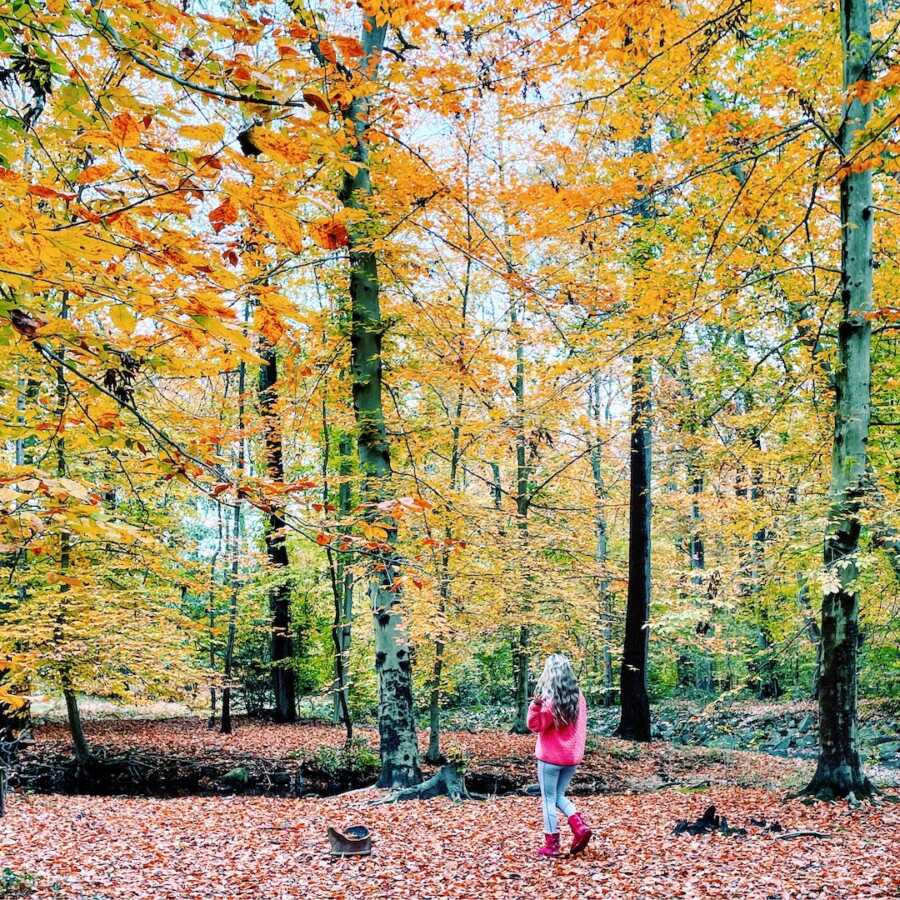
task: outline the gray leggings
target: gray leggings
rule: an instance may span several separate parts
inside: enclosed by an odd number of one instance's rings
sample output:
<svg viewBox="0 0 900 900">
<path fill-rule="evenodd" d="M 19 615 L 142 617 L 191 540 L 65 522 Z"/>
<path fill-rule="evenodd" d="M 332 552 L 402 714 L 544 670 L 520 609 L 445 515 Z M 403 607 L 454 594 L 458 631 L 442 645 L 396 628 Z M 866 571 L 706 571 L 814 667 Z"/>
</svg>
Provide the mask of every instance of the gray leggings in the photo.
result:
<svg viewBox="0 0 900 900">
<path fill-rule="evenodd" d="M 576 813 L 576 808 L 564 794 L 569 783 L 576 770 L 576 766 L 558 766 L 538 760 L 537 765 L 539 783 L 541 790 L 543 819 L 545 833 L 554 834 L 558 832 L 556 809 L 560 810 L 567 818 Z"/>
</svg>

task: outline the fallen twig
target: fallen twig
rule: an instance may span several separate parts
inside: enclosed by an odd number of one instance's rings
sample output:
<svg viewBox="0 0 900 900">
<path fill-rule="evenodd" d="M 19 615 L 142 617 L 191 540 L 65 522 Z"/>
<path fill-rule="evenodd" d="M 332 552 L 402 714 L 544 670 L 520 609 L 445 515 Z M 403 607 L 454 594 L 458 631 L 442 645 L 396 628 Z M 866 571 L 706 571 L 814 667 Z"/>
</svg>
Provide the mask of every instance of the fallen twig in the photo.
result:
<svg viewBox="0 0 900 900">
<path fill-rule="evenodd" d="M 796 830 L 798 831 L 786 832 L 776 836 L 776 840 L 783 840 L 801 837 L 812 837 L 824 839 L 831 838 L 830 834 L 809 830 Z"/>
</svg>

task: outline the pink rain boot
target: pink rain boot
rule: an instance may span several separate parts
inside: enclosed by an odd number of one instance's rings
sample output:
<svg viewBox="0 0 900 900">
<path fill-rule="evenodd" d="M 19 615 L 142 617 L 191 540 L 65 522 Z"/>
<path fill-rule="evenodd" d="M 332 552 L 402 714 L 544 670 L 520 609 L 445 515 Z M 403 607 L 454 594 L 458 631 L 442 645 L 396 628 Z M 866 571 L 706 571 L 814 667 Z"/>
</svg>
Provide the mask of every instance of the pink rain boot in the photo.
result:
<svg viewBox="0 0 900 900">
<path fill-rule="evenodd" d="M 570 851 L 571 855 L 575 855 L 583 851 L 587 845 L 592 835 L 591 829 L 585 822 L 580 813 L 575 813 L 567 819 L 573 834 L 573 838 Z"/>
<path fill-rule="evenodd" d="M 541 857 L 550 858 L 560 856 L 560 837 L 558 833 L 553 834 L 545 833 L 545 842 L 543 846 L 538 849 L 537 854 Z"/>
</svg>

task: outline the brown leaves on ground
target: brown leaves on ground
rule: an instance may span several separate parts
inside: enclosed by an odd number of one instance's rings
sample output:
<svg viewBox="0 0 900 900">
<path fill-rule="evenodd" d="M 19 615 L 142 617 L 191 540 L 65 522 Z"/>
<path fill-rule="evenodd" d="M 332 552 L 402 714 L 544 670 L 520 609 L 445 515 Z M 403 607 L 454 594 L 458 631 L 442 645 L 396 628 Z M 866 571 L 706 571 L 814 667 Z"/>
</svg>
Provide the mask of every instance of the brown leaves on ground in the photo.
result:
<svg viewBox="0 0 900 900">
<path fill-rule="evenodd" d="M 796 786 L 811 774 L 810 763 L 758 754 L 703 748 L 684 748 L 662 743 L 640 745 L 611 738 L 590 737 L 586 757 L 572 785 L 572 793 L 587 793 L 653 790 L 679 784 L 766 786 Z M 302 724 L 287 726 L 240 719 L 230 736 L 206 728 L 203 720 L 188 717 L 157 720 L 102 720 L 86 723 L 88 739 L 95 746 L 117 751 L 137 749 L 167 755 L 191 756 L 199 761 L 215 759 L 238 762 L 253 759 L 288 762 L 311 759 L 321 746 L 341 747 L 345 732 L 336 726 Z M 449 732 L 441 737 L 443 750 L 460 750 L 468 759 L 467 773 L 476 790 L 501 793 L 535 783 L 534 736 L 492 731 L 474 732 Z M 37 729 L 35 753 L 40 755 L 42 747 L 68 745 L 69 738 L 66 726 L 53 724 Z M 377 731 L 357 728 L 356 733 L 377 748 Z M 427 747 L 427 733 L 419 735 L 422 754 Z"/>
<path fill-rule="evenodd" d="M 4 866 L 38 876 L 37 897 L 179 900 L 314 898 L 555 898 L 559 897 L 652 898 L 852 898 L 896 896 L 900 883 L 895 860 L 900 849 L 900 806 L 865 806 L 853 812 L 845 805 L 782 803 L 780 794 L 757 789 L 721 788 L 689 795 L 672 790 L 643 795 L 594 796 L 577 801 L 597 834 L 584 857 L 546 861 L 533 857 L 541 836 L 538 799 L 517 797 L 457 804 L 442 800 L 371 807 L 364 794 L 318 800 L 259 798 L 183 798 L 172 800 L 12 795 L 8 816 L 0 822 L 0 857 Z M 373 831 L 374 851 L 370 858 L 331 861 L 325 827 L 364 823 Z M 711 803 L 749 833 L 746 837 L 672 835 L 677 819 L 695 818 Z M 749 823 L 751 818 L 777 820 L 788 830 L 813 830 L 831 835 L 826 840 L 809 837 L 784 840 Z M 564 844 L 570 838 L 563 823 Z"/>
</svg>

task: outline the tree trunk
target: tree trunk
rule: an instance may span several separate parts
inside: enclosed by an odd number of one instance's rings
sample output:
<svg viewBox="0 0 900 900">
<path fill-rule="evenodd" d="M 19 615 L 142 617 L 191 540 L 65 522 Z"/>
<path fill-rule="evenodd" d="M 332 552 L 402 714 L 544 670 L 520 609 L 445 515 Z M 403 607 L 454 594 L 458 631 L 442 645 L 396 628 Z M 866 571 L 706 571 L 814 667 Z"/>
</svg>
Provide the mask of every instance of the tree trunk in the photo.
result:
<svg viewBox="0 0 900 900">
<path fill-rule="evenodd" d="M 76 694 L 70 689 L 65 689 L 64 694 L 67 713 L 67 719 L 76 759 L 80 764 L 84 764 L 90 760 L 92 755 L 84 731 Z"/>
<path fill-rule="evenodd" d="M 652 422 L 651 417 L 651 368 L 641 357 L 636 355 L 632 362 L 629 523 L 628 585 L 624 644 L 620 675 L 621 719 L 615 734 L 625 739 L 649 741 L 651 729 L 647 677 L 649 634 L 649 612 L 651 592 L 651 526 L 652 522 L 651 477 L 652 460 L 651 449 Z M 634 213 L 643 221 L 654 217 L 647 194 L 643 192 L 635 204 Z M 635 153 L 651 153 L 652 138 L 645 132 L 634 141 Z M 647 250 L 639 244 L 635 253 L 635 266 L 639 265 Z"/>
<path fill-rule="evenodd" d="M 651 427 L 650 370 L 642 358 L 636 356 L 633 362 L 631 423 L 628 582 L 624 648 L 620 677 L 621 717 L 616 735 L 629 740 L 649 741 L 651 728 L 649 701 L 647 689 L 647 669 L 649 626 L 649 608 L 651 592 Z"/>
<path fill-rule="evenodd" d="M 870 324 L 866 314 L 872 309 L 873 237 L 872 170 L 849 167 L 840 183 L 841 236 L 842 244 L 841 287 L 842 317 L 838 330 L 837 364 L 835 375 L 835 416 L 829 513 L 824 542 L 824 561 L 827 573 L 822 606 L 822 664 L 819 699 L 820 745 L 817 770 L 806 791 L 823 798 L 871 795 L 872 785 L 862 772 L 857 735 L 857 653 L 859 630 L 859 605 L 857 556 L 861 523 L 860 516 L 867 487 L 867 444 L 870 416 Z M 871 80 L 871 43 L 869 9 L 866 0 L 842 0 L 840 10 L 845 100 L 844 120 L 838 137 L 845 160 L 853 153 L 855 140 L 869 120 L 871 107 L 851 94 L 854 84 Z"/>
<path fill-rule="evenodd" d="M 590 454 L 595 503 L 595 562 L 598 574 L 596 581 L 597 608 L 602 642 L 601 651 L 603 686 L 602 701 L 604 706 L 612 706 L 615 699 L 611 645 L 612 641 L 612 623 L 613 619 L 612 596 L 609 590 L 608 563 L 608 545 L 607 522 L 605 513 L 606 493 L 602 464 L 602 443 L 594 437 Z M 598 373 L 594 373 L 589 391 L 589 416 L 598 430 L 602 423 L 601 380 Z"/>
<path fill-rule="evenodd" d="M 745 600 L 753 628 L 753 647 L 750 651 L 748 683 L 760 700 L 776 699 L 781 694 L 772 646 L 773 642 L 764 599 L 761 594 L 764 570 L 765 546 L 768 539 L 768 530 L 764 525 L 753 533 L 749 551 L 744 556 L 742 567 L 741 593 Z M 738 476 L 736 496 L 747 499 L 748 493 L 755 512 L 758 508 L 758 502 L 764 497 L 763 486 L 763 474 L 758 464 L 754 464 L 749 475 L 750 485 L 748 490 L 746 469 L 742 466 Z M 743 431 L 742 435 L 758 454 L 763 450 L 760 430 L 753 425 Z M 737 395 L 744 414 L 753 411 L 756 403 L 750 389 L 743 389 Z M 744 332 L 739 331 L 736 336 L 736 345 L 745 363 L 749 366 L 749 354 Z"/>
<path fill-rule="evenodd" d="M 410 648 L 400 611 L 402 595 L 397 582 L 400 562 L 394 549 L 396 529 L 391 525 L 379 551 L 368 555 L 368 593 L 373 613 L 376 657 L 375 665 L 379 683 L 379 727 L 381 768 L 378 786 L 390 788 L 406 787 L 421 780 L 414 710 Z M 353 225 L 349 230 L 352 389 L 357 427 L 357 450 L 363 478 L 363 498 L 372 519 L 377 517 L 377 504 L 388 496 L 391 468 L 382 401 L 382 339 L 385 326 L 381 315 L 376 254 L 365 248 L 366 223 Z M 366 134 L 369 103 L 367 97 L 356 96 L 343 114 L 353 130 L 352 159 L 358 167 L 355 173 L 345 173 L 340 199 L 347 208 L 363 211 L 372 192 Z M 373 17 L 367 17 L 361 36 L 363 54 L 359 61 L 359 71 L 376 73 L 385 39 L 386 25 L 378 25 Z"/>
<path fill-rule="evenodd" d="M 346 554 L 339 548 L 336 552 L 329 543 L 326 548 L 334 611 L 332 627 L 332 639 L 334 646 L 334 720 L 344 724 L 347 746 L 352 742 L 353 727 L 349 704 L 349 655 L 352 627 L 353 605 L 353 574 L 348 564 Z M 351 487 L 348 479 L 352 473 L 352 442 L 349 434 L 341 433 L 338 443 L 340 484 L 338 490 L 338 513 L 342 521 L 348 519 L 351 509 Z M 330 428 L 327 417 L 327 403 L 323 400 L 322 410 L 324 443 L 322 468 L 323 476 L 323 503 L 327 510 L 330 501 L 330 494 L 328 484 L 328 465 L 330 454 Z M 339 529 L 341 534 L 349 534 L 349 529 L 342 524 Z"/>
<path fill-rule="evenodd" d="M 63 662 L 61 672 L 61 683 L 67 711 L 67 720 L 76 759 L 80 765 L 90 761 L 91 755 L 82 724 L 75 687 L 72 682 L 70 667 L 63 648 Z M 59 364 L 56 368 L 56 412 L 59 424 L 56 442 L 56 473 L 59 478 L 67 478 L 68 470 L 67 465 L 64 420 L 68 397 L 68 388 L 65 378 L 65 369 Z M 70 566 L 72 546 L 71 533 L 61 530 L 59 537 L 59 571 L 64 576 Z M 67 610 L 66 596 L 71 588 L 64 582 L 59 585 L 60 607 L 56 622 L 55 635 L 57 643 L 62 642 Z M 64 293 L 60 318 L 68 318 L 67 297 Z M 61 347 L 58 353 L 61 360 L 65 358 L 65 349 Z"/>
<path fill-rule="evenodd" d="M 446 642 L 441 631 L 435 642 L 435 655 L 432 671 L 429 704 L 429 744 L 426 758 L 428 762 L 435 764 L 441 761 L 440 744 L 440 701 L 444 651 Z M 447 607 L 451 594 L 450 555 L 450 543 L 453 539 L 453 530 L 449 523 L 444 528 L 445 543 L 441 550 L 439 573 L 439 605 L 438 609 L 441 629 L 443 630 Z M 460 423 L 465 389 L 461 383 L 458 390 L 454 421 L 451 433 L 451 451 L 449 487 L 452 496 L 457 489 L 460 450 L 459 449 L 461 428 Z M 465 321 L 465 299 L 463 309 L 463 321 Z"/>
<path fill-rule="evenodd" d="M 808 584 L 805 575 L 800 575 L 797 596 L 797 604 L 804 618 L 804 628 L 815 651 L 816 659 L 811 688 L 811 699 L 818 699 L 821 671 L 822 652 L 821 633 L 820 627 L 813 614 L 808 594 Z"/>
<path fill-rule="evenodd" d="M 528 606 L 527 587 L 527 574 L 520 569 L 527 567 L 528 523 L 529 498 L 528 493 L 528 468 L 526 458 L 526 442 L 524 416 L 524 347 L 521 338 L 516 336 L 516 369 L 515 388 L 516 410 L 516 492 L 517 526 L 519 539 L 520 581 L 522 588 L 522 606 Z M 512 732 L 522 734 L 527 733 L 527 712 L 529 704 L 529 641 L 530 637 L 528 624 L 523 622 L 519 627 L 513 654 L 515 682 L 514 686 L 515 706 L 515 715 Z M 518 323 L 513 312 L 513 328 Z"/>
<path fill-rule="evenodd" d="M 516 352 L 516 366 L 514 383 L 515 411 L 516 487 L 516 524 L 518 536 L 519 579 L 521 612 L 525 615 L 530 604 L 529 597 L 527 567 L 529 495 L 529 468 L 527 462 L 527 441 L 525 431 L 525 361 L 524 342 L 519 328 L 518 301 L 513 299 L 510 304 L 510 329 Z M 528 734 L 527 715 L 529 703 L 529 625 L 523 621 L 519 626 L 513 650 L 515 712 L 512 733 Z"/>
<path fill-rule="evenodd" d="M 290 600 L 289 561 L 286 539 L 286 526 L 280 501 L 273 495 L 271 507 L 264 516 L 264 538 L 268 563 L 273 581 L 269 590 L 269 606 L 271 627 L 270 644 L 275 721 L 283 723 L 296 722 L 296 699 Z M 263 421 L 265 470 L 268 478 L 277 483 L 284 483 L 284 468 L 281 429 L 277 411 L 278 389 L 278 374 L 276 350 L 267 340 L 262 339 L 258 354 L 265 362 L 260 366 L 258 392 L 259 403 Z"/>
<path fill-rule="evenodd" d="M 444 654 L 446 643 L 443 632 L 448 603 L 451 595 L 450 544 L 454 536 L 452 527 L 448 522 L 444 528 L 445 544 L 441 551 L 439 571 L 439 631 L 435 643 L 435 653 L 431 676 L 429 704 L 429 742 L 426 759 L 429 763 L 436 764 L 441 761 L 440 742 L 440 707 Z M 462 380 L 458 387 L 455 407 L 451 427 L 451 448 L 449 482 L 449 489 L 451 496 L 457 491 L 460 454 L 461 421 L 465 394 L 465 387 Z M 465 273 L 461 295 L 460 328 L 464 329 L 467 321 L 469 292 L 471 283 L 472 255 L 470 251 L 466 259 Z M 461 375 L 466 364 L 464 338 L 460 336 L 456 361 Z M 470 182 L 469 178 L 471 156 L 467 152 L 466 187 L 466 203 L 468 209 Z M 471 251 L 473 237 L 470 217 L 467 215 L 467 250 Z"/>
<path fill-rule="evenodd" d="M 31 722 L 30 703 L 25 696 L 29 693 L 27 680 L 21 681 L 15 677 L 10 661 L 0 658 L 0 691 L 5 690 L 9 693 L 21 696 L 21 703 L 18 696 L 15 702 L 7 702 L 0 699 L 0 744 L 6 743 L 12 746 L 19 735 L 28 733 Z M 18 414 L 17 418 L 19 426 L 25 426 L 26 420 L 24 415 L 29 401 L 34 402 L 38 397 L 40 385 L 34 378 L 19 379 L 20 392 L 16 404 Z M 33 466 L 35 441 L 33 437 L 15 440 L 15 465 L 20 466 Z M 28 553 L 26 547 L 21 547 L 12 554 L 14 568 L 24 568 L 27 564 Z M 23 602 L 28 596 L 23 584 L 18 590 L 18 602 Z M 0 601 L 0 613 L 8 611 L 17 601 L 7 603 Z"/>
<path fill-rule="evenodd" d="M 695 598 L 704 592 L 705 549 L 701 526 L 702 517 L 699 500 L 704 488 L 704 480 L 703 473 L 697 469 L 696 461 L 692 452 L 688 466 L 688 478 L 690 482 L 692 499 L 691 508 L 691 532 L 689 540 L 689 547 L 692 590 Z M 709 652 L 700 644 L 694 669 L 694 688 L 708 693 L 713 690 L 713 660 Z M 695 631 L 698 638 L 702 639 L 713 631 L 713 624 L 706 618 L 699 622 Z"/>
<path fill-rule="evenodd" d="M 241 541 L 241 520 L 242 504 L 239 490 L 234 501 L 231 535 L 231 558 L 229 618 L 223 669 L 224 682 L 221 701 L 221 710 L 220 733 L 229 735 L 232 731 L 232 717 L 231 712 L 233 661 L 236 635 Z M 237 476 L 239 481 L 243 476 L 245 467 L 244 403 L 246 364 L 241 360 L 238 369 L 238 431 Z"/>
<path fill-rule="evenodd" d="M 216 672 L 216 642 L 215 633 L 216 611 L 216 571 L 218 560 L 223 548 L 223 526 L 222 505 L 218 498 L 216 502 L 217 523 L 217 539 L 216 548 L 210 561 L 210 584 L 208 610 L 209 642 L 209 650 L 208 659 L 211 673 Z M 210 712 L 207 723 L 209 729 L 215 728 L 217 709 L 217 694 L 215 681 L 212 680 L 209 687 L 210 705 Z"/>
</svg>

